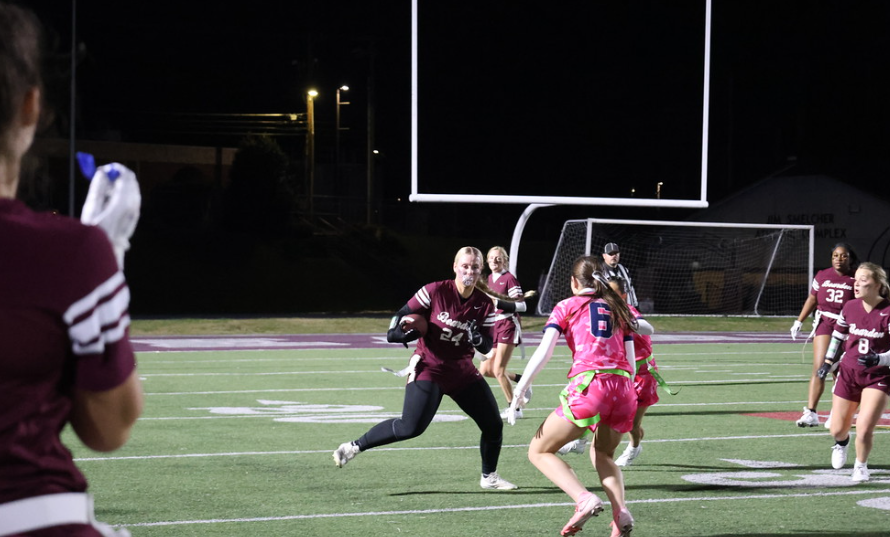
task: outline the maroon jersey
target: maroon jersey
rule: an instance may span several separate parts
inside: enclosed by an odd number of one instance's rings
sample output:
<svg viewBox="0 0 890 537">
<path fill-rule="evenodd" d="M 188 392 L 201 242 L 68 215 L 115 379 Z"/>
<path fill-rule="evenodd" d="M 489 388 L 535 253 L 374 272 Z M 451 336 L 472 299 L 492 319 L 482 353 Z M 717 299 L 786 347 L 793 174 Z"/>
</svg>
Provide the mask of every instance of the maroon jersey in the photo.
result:
<svg viewBox="0 0 890 537">
<path fill-rule="evenodd" d="M 509 272 L 504 272 L 499 274 L 490 274 L 487 281 L 488 285 L 491 290 L 516 300 L 522 300 L 523 292 L 520 284 L 516 277 Z M 497 314 L 502 314 L 503 310 L 497 310 Z"/>
<path fill-rule="evenodd" d="M 68 420 L 75 388 L 105 392 L 126 380 L 135 368 L 135 359 L 128 337 L 129 315 L 129 291 L 104 231 L 65 217 L 35 213 L 18 201 L 0 198 L 0 373 L 0 503 L 42 494 L 85 491 L 87 484 L 58 436 Z"/>
<path fill-rule="evenodd" d="M 408 307 L 413 311 L 429 316 L 428 329 L 426 335 L 418 341 L 416 351 L 422 358 L 417 367 L 417 380 L 433 380 L 442 384 L 446 393 L 462 386 L 478 377 L 478 371 L 473 363 L 474 349 L 469 340 L 468 331 L 471 321 L 475 321 L 480 332 L 490 337 L 495 320 L 494 306 L 491 299 L 480 290 L 475 289 L 468 299 L 461 297 L 453 280 L 447 280 L 424 285 L 408 302 Z"/>
<path fill-rule="evenodd" d="M 850 275 L 840 275 L 832 268 L 827 268 L 818 272 L 813 280 L 810 294 L 817 298 L 817 310 L 838 314 L 846 302 L 853 298 L 853 289 L 854 277 Z"/>
<path fill-rule="evenodd" d="M 890 351 L 890 305 L 890 301 L 882 299 L 870 313 L 865 310 L 862 299 L 854 299 L 847 302 L 844 306 L 836 327 L 838 333 L 848 335 L 844 347 L 844 359 L 841 365 L 846 369 L 865 369 L 858 362 L 857 357 L 869 352 L 882 353 Z"/>
</svg>

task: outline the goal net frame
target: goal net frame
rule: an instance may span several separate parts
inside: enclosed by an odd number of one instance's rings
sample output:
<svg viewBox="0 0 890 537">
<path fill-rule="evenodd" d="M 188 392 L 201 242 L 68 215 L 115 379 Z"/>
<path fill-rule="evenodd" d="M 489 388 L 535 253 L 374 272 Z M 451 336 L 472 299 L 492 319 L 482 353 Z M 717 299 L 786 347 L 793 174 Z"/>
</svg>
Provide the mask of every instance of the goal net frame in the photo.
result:
<svg viewBox="0 0 890 537">
<path fill-rule="evenodd" d="M 814 226 L 714 222 L 603 219 L 590 218 L 565 221 L 548 271 L 540 288 L 536 311 L 537 315 L 548 315 L 556 303 L 572 294 L 569 285 L 571 266 L 579 255 L 591 255 L 600 260 L 604 244 L 615 241 L 622 249 L 621 263 L 627 267 L 640 304 L 640 312 L 659 315 L 742 316 L 792 315 L 798 312 L 814 272 Z M 582 234 L 577 228 L 583 225 Z"/>
</svg>

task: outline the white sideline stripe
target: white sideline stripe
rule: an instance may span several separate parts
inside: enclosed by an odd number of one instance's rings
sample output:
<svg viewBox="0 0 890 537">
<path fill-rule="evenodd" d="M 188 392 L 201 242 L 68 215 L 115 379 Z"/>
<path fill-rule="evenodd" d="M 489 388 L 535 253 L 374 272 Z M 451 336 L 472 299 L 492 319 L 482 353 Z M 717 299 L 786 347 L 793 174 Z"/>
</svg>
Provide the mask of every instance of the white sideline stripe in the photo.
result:
<svg viewBox="0 0 890 537">
<path fill-rule="evenodd" d="M 205 453 L 162 455 L 128 456 L 93 457 L 89 458 L 74 458 L 75 462 L 96 462 L 130 460 L 176 459 L 189 458 L 199 458 L 243 456 L 296 455 L 329 454 L 334 451 L 330 449 L 323 450 L 300 450 L 288 451 Z M 698 442 L 705 441 L 728 441 L 744 439 L 810 438 L 818 435 L 814 433 L 799 433 L 795 434 L 769 435 L 750 435 L 719 437 L 708 437 L 673 439 L 659 439 L 645 440 L 649 443 Z M 372 449 L 375 453 L 380 452 L 446 450 L 479 450 L 479 445 L 469 446 L 408 447 L 380 447 Z M 528 448 L 528 444 L 503 445 L 502 448 Z M 873 434 L 890 434 L 890 431 L 880 430 Z M 851 431 L 851 435 L 856 435 L 855 431 Z"/>
<path fill-rule="evenodd" d="M 499 506 L 470 507 L 412 510 L 336 513 L 246 518 L 215 519 L 152 522 L 125 524 L 126 527 L 171 526 L 178 525 L 256 522 L 263 522 L 331 518 L 382 516 L 413 515 L 444 513 L 453 513 L 538 508 L 560 507 L 573 506 L 574 503 L 562 502 L 558 503 L 542 503 Z M 719 497 L 671 498 L 638 500 L 628 500 L 626 504 L 642 504 L 729 501 L 750 500 L 754 499 L 769 500 L 792 498 L 812 498 L 840 496 L 886 494 L 890 492 L 890 488 L 880 490 L 861 490 L 837 492 L 815 493 L 769 494 Z"/>
</svg>

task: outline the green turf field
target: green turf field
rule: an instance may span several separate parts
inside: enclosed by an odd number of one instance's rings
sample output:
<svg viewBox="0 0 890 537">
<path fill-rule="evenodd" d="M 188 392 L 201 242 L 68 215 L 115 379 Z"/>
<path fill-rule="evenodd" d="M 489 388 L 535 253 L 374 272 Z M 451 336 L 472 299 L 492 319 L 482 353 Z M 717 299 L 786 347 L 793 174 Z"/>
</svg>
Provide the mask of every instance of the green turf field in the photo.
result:
<svg viewBox="0 0 890 537">
<path fill-rule="evenodd" d="M 378 350 L 301 350 L 141 353 L 138 357 L 146 395 L 146 409 L 128 444 L 116 453 L 98 454 L 81 447 L 68 430 L 64 435 L 91 484 L 99 520 L 127 526 L 134 537 L 189 536 L 506 536 L 557 535 L 573 510 L 569 499 L 526 461 L 526 445 L 539 424 L 555 405 L 568 367 L 568 350 L 563 345 L 539 377 L 525 418 L 513 427 L 507 426 L 499 473 L 521 487 L 516 491 L 485 491 L 479 488 L 478 429 L 447 399 L 431 427 L 422 437 L 360 454 L 343 469 L 335 468 L 330 454 L 341 442 L 357 438 L 372 424 L 401 412 L 404 380 L 380 371 L 381 366 L 399 369 L 409 356 L 401 346 Z M 656 354 L 663 376 L 682 391 L 674 397 L 661 392 L 662 401 L 648 412 L 643 454 L 625 472 L 628 502 L 637 522 L 633 536 L 876 536 L 890 533 L 890 435 L 879 429 L 869 464 L 873 481 L 855 486 L 849 479 L 850 469 L 830 470 L 830 439 L 825 428 L 799 429 L 794 424 L 804 402 L 811 351 L 798 344 L 709 344 L 656 346 Z M 593 492 L 602 493 L 588 456 L 572 454 L 565 457 Z M 586 525 L 581 536 L 608 536 L 609 508 Z M 512 364 L 519 370 L 526 363 L 516 357 Z M 828 394 L 819 412 L 829 411 Z"/>
</svg>

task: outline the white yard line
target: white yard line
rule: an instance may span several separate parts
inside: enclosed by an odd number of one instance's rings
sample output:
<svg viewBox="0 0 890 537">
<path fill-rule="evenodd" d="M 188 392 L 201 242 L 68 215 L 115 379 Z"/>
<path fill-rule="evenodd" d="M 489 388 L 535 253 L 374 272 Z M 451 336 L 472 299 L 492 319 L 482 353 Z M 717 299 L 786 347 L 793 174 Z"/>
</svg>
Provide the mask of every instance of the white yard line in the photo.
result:
<svg viewBox="0 0 890 537">
<path fill-rule="evenodd" d="M 266 522 L 331 518 L 366 517 L 431 514 L 529 509 L 573 506 L 574 503 L 541 503 L 509 505 L 409 510 L 362 512 L 351 512 L 245 518 L 191 520 L 152 522 L 126 524 L 127 527 L 170 526 L 183 525 L 255 522 Z M 818 493 L 762 494 L 716 497 L 671 498 L 628 500 L 628 505 L 639 504 L 735 501 L 766 500 L 781 500 L 791 498 L 814 498 L 844 496 L 886 494 L 890 493 L 890 489 L 862 490 Z"/>
</svg>

